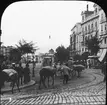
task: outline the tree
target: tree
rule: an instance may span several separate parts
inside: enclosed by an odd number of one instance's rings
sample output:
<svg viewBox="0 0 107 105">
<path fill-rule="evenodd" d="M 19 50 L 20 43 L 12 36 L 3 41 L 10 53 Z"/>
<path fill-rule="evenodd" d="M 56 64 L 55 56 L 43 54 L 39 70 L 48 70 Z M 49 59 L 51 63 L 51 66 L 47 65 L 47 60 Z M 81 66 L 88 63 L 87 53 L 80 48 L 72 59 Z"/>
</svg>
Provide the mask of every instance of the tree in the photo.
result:
<svg viewBox="0 0 107 105">
<path fill-rule="evenodd" d="M 76 60 L 81 60 L 81 55 L 77 54 L 73 56 L 73 58 L 76 62 Z"/>
<path fill-rule="evenodd" d="M 10 61 L 15 62 L 19 62 L 21 59 L 21 55 L 20 51 L 16 48 L 12 48 L 10 51 L 9 58 Z"/>
<path fill-rule="evenodd" d="M 84 52 L 81 56 L 81 60 L 85 60 L 89 58 L 87 57 L 91 54 L 88 52 Z"/>
<path fill-rule="evenodd" d="M 90 50 L 91 55 L 96 55 L 100 48 L 99 44 L 100 42 L 96 36 L 92 37 L 91 39 L 87 40 L 86 40 L 85 44 L 88 48 L 89 52 Z"/>
<path fill-rule="evenodd" d="M 63 62 L 67 60 L 68 60 L 69 56 L 69 50 L 63 46 L 58 46 L 60 47 L 57 47 L 55 55 L 55 58 L 62 63 Z"/>
<path fill-rule="evenodd" d="M 2 64 L 2 62 L 3 62 L 5 58 L 3 54 L 2 56 L 0 53 L 0 64 Z"/>
<path fill-rule="evenodd" d="M 17 43 L 20 45 L 16 45 L 21 54 L 21 56 L 25 54 L 27 54 L 27 59 L 28 57 L 28 55 L 29 53 L 34 54 L 36 50 L 38 50 L 37 46 L 34 46 L 34 44 L 31 40 L 31 42 L 26 42 L 25 40 L 21 40 Z"/>
</svg>

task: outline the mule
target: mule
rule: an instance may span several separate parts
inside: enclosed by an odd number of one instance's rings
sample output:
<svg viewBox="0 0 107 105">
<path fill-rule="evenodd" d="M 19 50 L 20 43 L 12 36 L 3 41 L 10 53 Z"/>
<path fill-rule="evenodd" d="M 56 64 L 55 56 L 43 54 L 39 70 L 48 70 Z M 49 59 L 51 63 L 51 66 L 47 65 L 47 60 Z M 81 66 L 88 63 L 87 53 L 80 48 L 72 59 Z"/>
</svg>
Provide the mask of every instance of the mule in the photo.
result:
<svg viewBox="0 0 107 105">
<path fill-rule="evenodd" d="M 18 81 L 18 73 L 13 69 L 5 69 L 1 71 L 0 74 L 1 79 L 0 80 L 0 89 L 1 89 L 5 81 L 7 82 L 11 82 L 12 84 L 12 91 L 11 89 L 13 95 L 13 91 L 15 84 L 16 84 L 19 91 L 20 92 Z M 3 92 L 0 93 L 3 94 Z"/>
<path fill-rule="evenodd" d="M 53 83 L 52 81 L 52 86 L 54 86 L 54 77 L 56 74 L 56 68 L 51 67 L 47 66 L 45 67 L 44 67 L 40 70 L 39 74 L 40 76 L 39 89 L 41 88 L 41 82 L 43 84 L 46 89 L 45 81 L 47 77 L 48 79 L 48 88 L 49 86 L 49 79 L 51 76 Z"/>
<path fill-rule="evenodd" d="M 73 70 L 75 71 L 75 75 L 77 71 L 78 74 L 78 77 L 80 77 L 80 75 L 81 71 L 85 69 L 86 68 L 82 65 L 78 64 L 79 65 L 73 65 Z"/>
</svg>

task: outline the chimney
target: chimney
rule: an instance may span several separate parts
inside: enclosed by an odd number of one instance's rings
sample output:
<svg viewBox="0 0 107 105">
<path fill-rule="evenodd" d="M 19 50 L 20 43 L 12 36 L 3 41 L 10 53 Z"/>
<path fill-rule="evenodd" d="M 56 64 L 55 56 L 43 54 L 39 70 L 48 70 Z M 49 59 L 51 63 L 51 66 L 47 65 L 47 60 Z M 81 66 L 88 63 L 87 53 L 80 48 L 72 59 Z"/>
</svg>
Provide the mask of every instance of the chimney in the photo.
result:
<svg viewBox="0 0 107 105">
<path fill-rule="evenodd" d="M 87 12 L 88 10 L 88 3 L 87 5 Z"/>
</svg>

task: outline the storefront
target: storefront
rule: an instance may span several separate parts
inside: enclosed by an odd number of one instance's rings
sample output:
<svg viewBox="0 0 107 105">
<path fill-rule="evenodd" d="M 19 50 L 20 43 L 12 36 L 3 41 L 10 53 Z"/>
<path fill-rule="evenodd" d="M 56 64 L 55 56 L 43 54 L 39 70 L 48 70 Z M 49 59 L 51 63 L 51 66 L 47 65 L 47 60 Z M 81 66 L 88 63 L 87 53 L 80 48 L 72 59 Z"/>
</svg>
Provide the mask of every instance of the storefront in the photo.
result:
<svg viewBox="0 0 107 105">
<path fill-rule="evenodd" d="M 88 56 L 88 60 L 90 61 L 91 67 L 99 65 L 98 64 L 98 60 L 99 56 Z"/>
</svg>

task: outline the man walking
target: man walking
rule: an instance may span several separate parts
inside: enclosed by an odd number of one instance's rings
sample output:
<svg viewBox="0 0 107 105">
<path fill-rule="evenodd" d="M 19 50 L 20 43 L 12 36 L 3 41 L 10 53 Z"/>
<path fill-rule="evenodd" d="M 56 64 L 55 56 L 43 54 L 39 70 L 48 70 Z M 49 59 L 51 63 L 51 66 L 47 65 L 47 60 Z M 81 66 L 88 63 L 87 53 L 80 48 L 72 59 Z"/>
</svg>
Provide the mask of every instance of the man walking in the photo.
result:
<svg viewBox="0 0 107 105">
<path fill-rule="evenodd" d="M 68 66 L 64 63 L 61 68 L 62 69 L 63 77 L 63 84 L 67 83 L 66 84 L 68 83 L 69 76 L 69 72 L 70 68 L 68 67 L 66 67 Z"/>
</svg>

